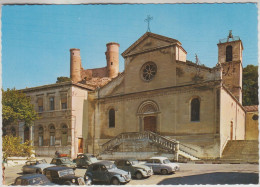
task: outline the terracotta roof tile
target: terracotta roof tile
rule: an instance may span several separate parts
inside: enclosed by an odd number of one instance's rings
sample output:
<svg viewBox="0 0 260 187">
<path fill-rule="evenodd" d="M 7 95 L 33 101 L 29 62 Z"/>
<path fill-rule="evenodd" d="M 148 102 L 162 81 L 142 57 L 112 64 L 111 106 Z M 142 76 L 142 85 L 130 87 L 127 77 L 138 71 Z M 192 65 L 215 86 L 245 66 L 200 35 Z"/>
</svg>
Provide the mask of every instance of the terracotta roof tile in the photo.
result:
<svg viewBox="0 0 260 187">
<path fill-rule="evenodd" d="M 249 112 L 258 111 L 258 105 L 254 105 L 250 106 L 243 106 L 246 111 Z"/>
</svg>

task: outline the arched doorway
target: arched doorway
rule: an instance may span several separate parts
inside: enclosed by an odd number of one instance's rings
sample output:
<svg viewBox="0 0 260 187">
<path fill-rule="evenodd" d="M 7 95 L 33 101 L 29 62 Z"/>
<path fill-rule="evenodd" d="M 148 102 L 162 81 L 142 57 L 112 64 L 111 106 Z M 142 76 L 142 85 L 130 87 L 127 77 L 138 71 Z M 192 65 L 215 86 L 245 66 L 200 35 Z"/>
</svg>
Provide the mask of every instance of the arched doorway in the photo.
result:
<svg viewBox="0 0 260 187">
<path fill-rule="evenodd" d="M 138 113 L 140 119 L 139 122 L 139 131 L 147 131 L 158 132 L 159 127 L 158 120 L 159 108 L 157 104 L 153 101 L 149 100 L 144 102 L 139 106 Z"/>
</svg>

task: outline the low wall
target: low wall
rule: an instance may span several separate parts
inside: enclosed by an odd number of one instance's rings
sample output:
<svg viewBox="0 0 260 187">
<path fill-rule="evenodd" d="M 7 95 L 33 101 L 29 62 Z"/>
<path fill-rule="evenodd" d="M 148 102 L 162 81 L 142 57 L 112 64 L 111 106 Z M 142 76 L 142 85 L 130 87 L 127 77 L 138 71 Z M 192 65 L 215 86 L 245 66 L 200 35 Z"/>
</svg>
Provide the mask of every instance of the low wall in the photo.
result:
<svg viewBox="0 0 260 187">
<path fill-rule="evenodd" d="M 67 155 L 71 156 L 71 147 L 69 146 L 42 146 L 40 147 L 35 147 L 35 155 L 38 156 L 42 156 L 53 157 L 55 156 L 55 152 L 57 151 L 61 154 L 69 154 Z"/>
</svg>

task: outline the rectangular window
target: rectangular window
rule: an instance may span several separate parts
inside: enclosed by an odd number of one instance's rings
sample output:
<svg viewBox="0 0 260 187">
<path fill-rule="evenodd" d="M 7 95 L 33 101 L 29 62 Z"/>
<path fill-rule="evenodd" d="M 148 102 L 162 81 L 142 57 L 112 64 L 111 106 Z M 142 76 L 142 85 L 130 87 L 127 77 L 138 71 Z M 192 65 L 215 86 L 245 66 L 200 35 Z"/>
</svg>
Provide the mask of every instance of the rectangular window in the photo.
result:
<svg viewBox="0 0 260 187">
<path fill-rule="evenodd" d="M 38 98 L 38 110 L 39 112 L 43 112 L 43 98 Z"/>
<path fill-rule="evenodd" d="M 67 109 L 67 96 L 65 95 L 66 96 L 62 96 L 61 99 L 61 105 L 62 109 Z"/>
<path fill-rule="evenodd" d="M 39 136 L 39 146 L 43 146 L 43 136 Z"/>
<path fill-rule="evenodd" d="M 54 97 L 50 97 L 49 99 L 50 103 L 50 110 L 54 110 Z"/>
<path fill-rule="evenodd" d="M 54 146 L 55 144 L 55 136 L 56 135 L 52 134 L 50 136 L 50 146 Z"/>
</svg>

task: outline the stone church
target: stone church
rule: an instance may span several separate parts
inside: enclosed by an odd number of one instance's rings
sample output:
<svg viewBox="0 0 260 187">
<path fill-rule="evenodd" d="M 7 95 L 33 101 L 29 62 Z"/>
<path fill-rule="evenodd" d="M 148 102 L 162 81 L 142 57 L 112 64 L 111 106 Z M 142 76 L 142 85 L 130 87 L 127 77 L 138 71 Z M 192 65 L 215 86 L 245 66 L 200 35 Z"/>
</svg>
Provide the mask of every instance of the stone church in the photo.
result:
<svg viewBox="0 0 260 187">
<path fill-rule="evenodd" d="M 52 156 L 56 150 L 74 157 L 79 153 L 92 153 L 99 156 L 106 155 L 102 158 L 113 158 L 127 156 L 139 158 L 157 155 L 165 155 L 176 160 L 180 155 L 189 159 L 212 158 L 220 158 L 226 145 L 231 140 L 244 140 L 246 136 L 246 112 L 242 104 L 242 58 L 243 44 L 239 37 L 234 37 L 230 31 L 228 38 L 218 41 L 218 60 L 215 67 L 211 68 L 186 60 L 187 51 L 182 47 L 181 41 L 149 32 L 147 32 L 122 53 L 124 60 L 124 71 L 119 73 L 119 44 L 114 42 L 107 43 L 106 66 L 102 68 L 90 69 L 84 69 L 81 62 L 80 49 L 70 49 L 70 76 L 72 81 L 41 86 L 22 90 L 30 97 L 41 118 L 35 121 L 34 126 L 29 130 L 21 124 L 11 127 L 5 131 L 33 140 L 36 150 L 36 154 L 42 156 Z"/>
</svg>

